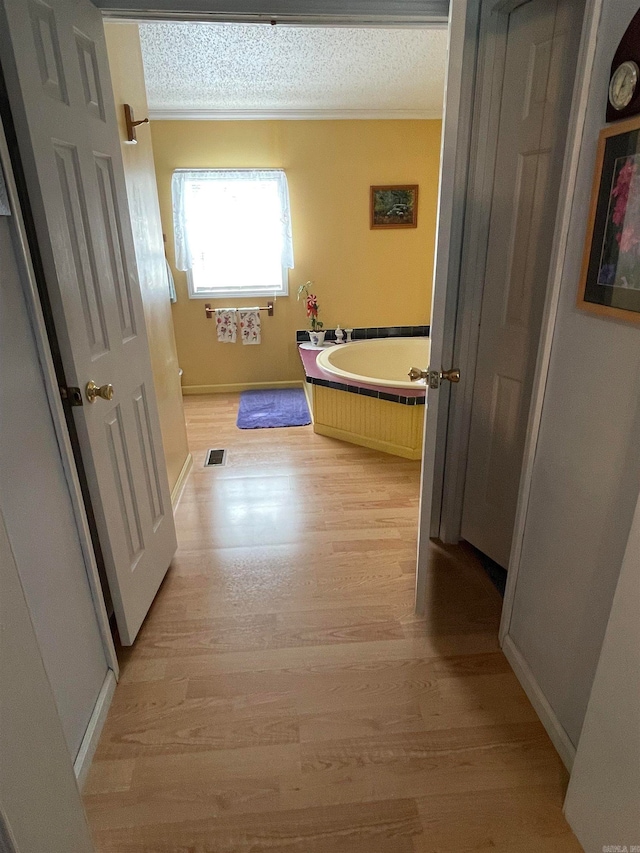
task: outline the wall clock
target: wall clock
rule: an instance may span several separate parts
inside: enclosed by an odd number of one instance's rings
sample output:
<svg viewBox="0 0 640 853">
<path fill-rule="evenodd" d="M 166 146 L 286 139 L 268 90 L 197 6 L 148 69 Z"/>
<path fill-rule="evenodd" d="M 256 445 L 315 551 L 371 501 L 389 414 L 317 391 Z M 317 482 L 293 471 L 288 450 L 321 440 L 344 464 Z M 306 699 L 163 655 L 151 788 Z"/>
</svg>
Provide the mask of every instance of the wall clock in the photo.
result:
<svg viewBox="0 0 640 853">
<path fill-rule="evenodd" d="M 611 68 L 606 117 L 607 122 L 614 122 L 620 119 L 627 118 L 640 113 L 640 9 L 630 23 L 615 53 Z"/>
<path fill-rule="evenodd" d="M 618 66 L 611 77 L 609 89 L 609 103 L 618 113 L 630 104 L 635 94 L 639 80 L 639 76 L 640 70 L 635 61 L 627 60 Z"/>
</svg>

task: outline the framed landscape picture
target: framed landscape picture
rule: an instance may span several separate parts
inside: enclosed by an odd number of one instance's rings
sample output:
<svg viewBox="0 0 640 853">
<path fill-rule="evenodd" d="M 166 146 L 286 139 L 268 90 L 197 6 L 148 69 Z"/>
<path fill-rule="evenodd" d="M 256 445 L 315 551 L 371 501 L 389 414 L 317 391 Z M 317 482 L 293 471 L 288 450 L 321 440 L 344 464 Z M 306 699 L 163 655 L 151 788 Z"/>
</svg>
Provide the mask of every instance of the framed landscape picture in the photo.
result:
<svg viewBox="0 0 640 853">
<path fill-rule="evenodd" d="M 418 190 L 418 185 L 387 185 L 383 186 L 370 186 L 370 229 L 397 228 L 417 228 Z"/>
<path fill-rule="evenodd" d="M 640 323 L 640 118 L 636 117 L 602 129 L 600 136 L 578 300 L 579 307 L 597 314 Z"/>
</svg>

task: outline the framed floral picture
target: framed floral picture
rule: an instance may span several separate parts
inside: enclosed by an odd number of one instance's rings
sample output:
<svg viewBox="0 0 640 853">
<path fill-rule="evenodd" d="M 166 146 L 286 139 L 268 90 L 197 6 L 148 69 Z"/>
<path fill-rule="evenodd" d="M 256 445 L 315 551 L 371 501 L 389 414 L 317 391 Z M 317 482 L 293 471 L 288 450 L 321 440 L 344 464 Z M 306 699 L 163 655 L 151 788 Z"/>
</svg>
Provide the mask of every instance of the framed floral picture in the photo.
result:
<svg viewBox="0 0 640 853">
<path fill-rule="evenodd" d="M 585 246 L 577 307 L 602 315 L 640 323 L 640 118 L 636 117 L 602 129 L 600 134 L 587 235 Z"/>
<path fill-rule="evenodd" d="M 418 185 L 385 185 L 383 186 L 370 186 L 370 229 L 397 228 L 417 228 Z"/>
</svg>

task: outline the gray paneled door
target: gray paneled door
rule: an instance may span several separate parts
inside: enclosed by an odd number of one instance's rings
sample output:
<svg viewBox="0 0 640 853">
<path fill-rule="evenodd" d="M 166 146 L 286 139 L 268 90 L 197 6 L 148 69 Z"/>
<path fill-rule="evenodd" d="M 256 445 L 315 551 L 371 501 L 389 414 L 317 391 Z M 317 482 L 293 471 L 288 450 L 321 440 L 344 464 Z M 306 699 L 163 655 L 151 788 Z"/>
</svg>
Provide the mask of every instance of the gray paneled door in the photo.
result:
<svg viewBox="0 0 640 853">
<path fill-rule="evenodd" d="M 108 671 L 108 666 L 66 479 L 26 305 L 23 297 L 19 258 L 14 248 L 13 217 L 0 216 L 0 511 L 3 515 L 44 664 L 56 702 L 71 757 L 76 758 Z"/>
<path fill-rule="evenodd" d="M 89 0 L 0 0 L 0 52 L 19 140 L 67 381 L 83 390 L 84 406 L 73 409 L 121 638 L 124 644 L 132 644 L 175 552 L 176 539 L 133 245 L 101 14 Z M 114 387 L 114 398 L 89 402 L 84 390 L 89 381 Z"/>
<path fill-rule="evenodd" d="M 488 250 L 485 274 L 461 535 L 504 567 L 508 565 L 516 508 L 534 373 L 549 267 L 584 3 L 580 0 L 530 0 L 516 7 L 509 18 Z"/>
</svg>

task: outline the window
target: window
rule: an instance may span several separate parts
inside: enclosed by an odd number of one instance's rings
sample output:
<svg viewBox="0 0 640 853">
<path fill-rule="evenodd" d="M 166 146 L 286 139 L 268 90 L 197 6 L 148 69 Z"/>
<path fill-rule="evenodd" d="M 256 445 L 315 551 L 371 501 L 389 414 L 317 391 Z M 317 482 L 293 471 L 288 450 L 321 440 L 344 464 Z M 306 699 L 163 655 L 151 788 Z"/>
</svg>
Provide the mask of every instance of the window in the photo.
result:
<svg viewBox="0 0 640 853">
<path fill-rule="evenodd" d="M 178 269 L 187 271 L 190 298 L 286 295 L 288 291 L 288 269 L 293 268 L 293 255 L 288 187 L 285 173 L 281 170 L 200 170 L 178 170 L 173 174 L 172 185 L 176 263 Z"/>
</svg>

